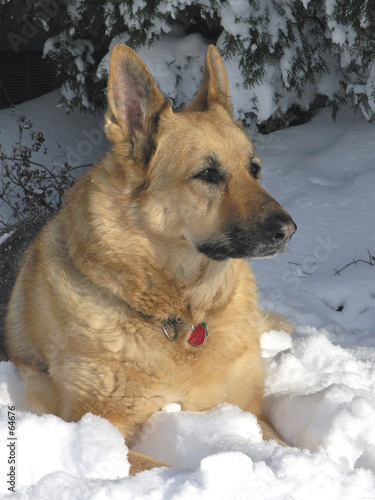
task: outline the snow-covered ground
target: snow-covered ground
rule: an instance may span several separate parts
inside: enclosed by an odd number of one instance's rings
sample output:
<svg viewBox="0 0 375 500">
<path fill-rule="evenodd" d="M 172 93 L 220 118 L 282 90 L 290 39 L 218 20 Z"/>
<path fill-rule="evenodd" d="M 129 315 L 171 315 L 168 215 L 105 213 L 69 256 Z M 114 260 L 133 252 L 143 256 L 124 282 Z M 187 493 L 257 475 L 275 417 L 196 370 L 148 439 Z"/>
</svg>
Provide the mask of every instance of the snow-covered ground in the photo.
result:
<svg viewBox="0 0 375 500">
<path fill-rule="evenodd" d="M 252 266 L 258 278 L 261 306 L 287 314 L 297 325 L 293 340 L 283 332 L 266 332 L 262 339 L 267 372 L 266 407 L 275 426 L 291 447 L 285 449 L 273 442 L 264 442 L 255 418 L 228 404 L 202 413 L 181 412 L 178 405 L 171 405 L 151 418 L 144 428 L 136 449 L 172 464 L 174 469 L 158 469 L 128 477 L 127 449 L 119 432 L 105 420 L 88 414 L 79 423 L 67 423 L 51 415 L 39 417 L 27 412 L 22 403 L 22 389 L 14 366 L 9 362 L 0 362 L 0 498 L 25 499 L 210 499 L 214 500 L 293 499 L 374 499 L 375 495 L 375 266 L 361 261 L 335 273 L 355 259 L 369 260 L 368 251 L 375 256 L 375 127 L 344 109 L 334 124 L 327 110 L 323 110 L 309 124 L 254 138 L 263 163 L 263 185 L 292 215 L 298 226 L 288 251 L 275 259 L 252 262 Z M 109 146 L 102 133 L 102 118 L 75 113 L 67 116 L 57 107 L 58 93 L 52 94 L 18 106 L 47 138 L 48 156 L 41 159 L 46 162 L 59 154 L 57 141 L 76 162 L 87 163 L 101 157 Z M 9 435 L 8 410 L 15 405 L 16 494 L 8 491 L 13 438 Z M 11 144 L 17 135 L 9 109 L 0 112 L 0 143 Z"/>
</svg>

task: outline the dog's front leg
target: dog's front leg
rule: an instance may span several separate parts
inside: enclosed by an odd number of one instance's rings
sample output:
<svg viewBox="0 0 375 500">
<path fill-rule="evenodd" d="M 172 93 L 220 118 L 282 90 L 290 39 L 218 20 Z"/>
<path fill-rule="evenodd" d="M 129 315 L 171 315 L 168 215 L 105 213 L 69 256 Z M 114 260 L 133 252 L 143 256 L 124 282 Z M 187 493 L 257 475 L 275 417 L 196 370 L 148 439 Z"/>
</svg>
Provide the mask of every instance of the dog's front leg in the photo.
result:
<svg viewBox="0 0 375 500">
<path fill-rule="evenodd" d="M 129 450 L 128 457 L 129 462 L 131 466 L 130 469 L 130 475 L 134 475 L 138 473 L 146 470 L 150 470 L 154 468 L 171 467 L 166 464 L 155 459 L 134 451 Z"/>
<path fill-rule="evenodd" d="M 265 416 L 262 416 L 257 418 L 260 426 L 262 430 L 264 440 L 274 440 L 283 446 L 288 446 L 281 438 Z"/>
</svg>

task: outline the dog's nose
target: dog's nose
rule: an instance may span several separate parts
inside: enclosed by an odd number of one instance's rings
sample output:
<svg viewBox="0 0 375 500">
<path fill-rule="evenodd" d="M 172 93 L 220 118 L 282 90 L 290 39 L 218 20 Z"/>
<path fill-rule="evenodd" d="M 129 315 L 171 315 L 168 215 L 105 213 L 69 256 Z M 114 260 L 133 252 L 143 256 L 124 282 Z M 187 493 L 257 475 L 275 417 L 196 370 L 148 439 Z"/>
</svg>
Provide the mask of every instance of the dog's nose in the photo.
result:
<svg viewBox="0 0 375 500">
<path fill-rule="evenodd" d="M 276 244 L 288 242 L 297 229 L 297 227 L 293 220 L 289 217 L 272 216 L 266 220 L 265 225 L 265 230 L 267 234 L 272 240 Z"/>
</svg>

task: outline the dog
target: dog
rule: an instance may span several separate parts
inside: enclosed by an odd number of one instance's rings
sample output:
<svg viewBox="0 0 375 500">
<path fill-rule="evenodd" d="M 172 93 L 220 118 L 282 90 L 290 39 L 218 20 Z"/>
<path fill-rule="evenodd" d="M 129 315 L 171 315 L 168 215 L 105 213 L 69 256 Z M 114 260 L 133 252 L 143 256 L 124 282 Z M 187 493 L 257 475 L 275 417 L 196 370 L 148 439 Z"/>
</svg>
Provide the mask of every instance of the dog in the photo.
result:
<svg viewBox="0 0 375 500">
<path fill-rule="evenodd" d="M 269 257 L 284 251 L 296 228 L 292 218 L 260 185 L 261 162 L 241 124 L 234 120 L 226 69 L 214 45 L 208 46 L 202 84 L 194 100 L 177 113 L 163 96 L 142 60 L 126 45 L 116 45 L 111 54 L 105 132 L 113 146 L 110 152 L 79 179 L 67 194 L 64 209 L 44 227 L 25 254 L 9 303 L 6 320 L 6 340 L 8 356 L 16 365 L 25 383 L 27 403 L 37 414 L 52 413 L 67 421 L 77 421 L 87 412 L 102 416 L 118 427 L 130 448 L 144 422 L 155 412 L 170 403 L 179 403 L 183 410 L 206 410 L 226 401 L 258 416 L 265 438 L 282 441 L 263 414 L 264 371 L 259 342 L 260 334 L 271 329 L 293 329 L 285 318 L 258 310 L 255 278 L 245 259 Z M 129 452 L 133 473 L 162 464 L 148 457 Z"/>
</svg>

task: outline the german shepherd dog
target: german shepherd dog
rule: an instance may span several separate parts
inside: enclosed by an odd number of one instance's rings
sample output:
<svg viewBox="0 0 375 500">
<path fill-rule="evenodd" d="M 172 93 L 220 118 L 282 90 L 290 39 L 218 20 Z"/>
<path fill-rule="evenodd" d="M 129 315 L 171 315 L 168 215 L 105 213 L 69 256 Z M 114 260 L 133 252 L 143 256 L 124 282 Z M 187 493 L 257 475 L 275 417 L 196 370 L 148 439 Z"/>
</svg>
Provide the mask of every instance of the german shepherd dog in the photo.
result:
<svg viewBox="0 0 375 500">
<path fill-rule="evenodd" d="M 80 178 L 67 194 L 64 209 L 47 224 L 25 254 L 9 304 L 6 322 L 7 355 L 17 366 L 26 386 L 27 403 L 37 414 L 52 413 L 67 421 L 78 421 L 87 411 L 102 416 L 117 426 L 131 447 L 141 426 L 153 413 L 169 403 L 179 403 L 183 410 L 206 410 L 224 402 L 233 404 L 258 416 L 265 439 L 281 440 L 262 414 L 264 372 L 259 343 L 260 334 L 270 329 L 292 329 L 284 318 L 260 312 L 257 305 L 257 291 L 254 277 L 245 259 L 272 256 L 284 250 L 297 227 L 290 216 L 259 184 L 261 163 L 241 124 L 234 120 L 227 76 L 223 62 L 214 46 L 208 47 L 202 84 L 194 100 L 180 112 L 175 112 L 158 89 L 147 67 L 131 49 L 123 45 L 116 45 L 111 55 L 105 132 L 113 146 L 111 152 Z M 129 452 L 133 473 L 157 465 L 155 460 Z"/>
</svg>

